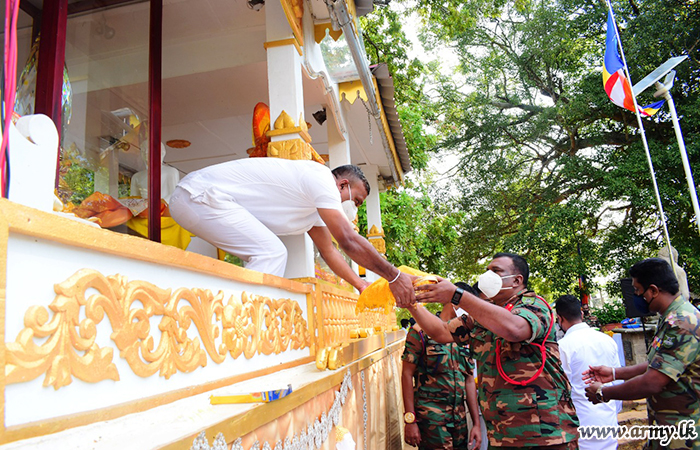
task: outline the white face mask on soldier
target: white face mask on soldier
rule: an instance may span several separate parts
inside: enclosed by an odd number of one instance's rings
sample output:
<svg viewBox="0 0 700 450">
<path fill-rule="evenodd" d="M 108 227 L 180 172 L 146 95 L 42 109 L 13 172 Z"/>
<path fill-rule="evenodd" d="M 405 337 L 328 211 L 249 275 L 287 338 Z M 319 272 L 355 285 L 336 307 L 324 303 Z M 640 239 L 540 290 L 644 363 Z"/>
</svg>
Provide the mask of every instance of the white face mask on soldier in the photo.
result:
<svg viewBox="0 0 700 450">
<path fill-rule="evenodd" d="M 487 270 L 486 272 L 479 276 L 478 283 L 478 287 L 489 299 L 495 296 L 502 290 L 507 289 L 510 287 L 503 288 L 502 283 L 502 279 L 514 277 L 517 275 L 509 275 L 501 277 L 497 274 L 491 270 Z"/>
<path fill-rule="evenodd" d="M 344 213 L 351 224 L 355 219 L 357 215 L 358 209 L 353 200 L 350 186 L 348 183 L 349 196 L 349 200 L 344 200 L 341 204 Z"/>
</svg>

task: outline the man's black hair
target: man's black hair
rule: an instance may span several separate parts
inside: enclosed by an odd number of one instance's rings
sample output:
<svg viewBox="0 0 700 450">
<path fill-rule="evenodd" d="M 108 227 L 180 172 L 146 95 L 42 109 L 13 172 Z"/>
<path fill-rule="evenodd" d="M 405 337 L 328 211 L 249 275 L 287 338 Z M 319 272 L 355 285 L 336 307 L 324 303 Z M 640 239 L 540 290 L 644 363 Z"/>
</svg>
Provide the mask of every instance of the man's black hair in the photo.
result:
<svg viewBox="0 0 700 450">
<path fill-rule="evenodd" d="M 510 258 L 517 273 L 523 276 L 523 286 L 527 288 L 528 281 L 529 277 L 529 267 L 527 262 L 522 256 L 511 253 L 501 252 L 494 255 L 493 259 L 504 257 Z"/>
<path fill-rule="evenodd" d="M 581 303 L 579 299 L 572 295 L 562 295 L 556 300 L 555 307 L 557 315 L 564 318 L 570 322 L 577 322 L 581 320 Z"/>
<path fill-rule="evenodd" d="M 369 183 L 361 169 L 355 165 L 343 165 L 336 168 L 331 171 L 335 178 L 346 178 L 352 180 L 357 180 L 362 182 L 365 188 L 368 196 L 370 193 L 370 187 Z"/>
<path fill-rule="evenodd" d="M 416 321 L 415 320 L 412 316 L 409 320 L 409 322 L 411 325 L 411 326 L 415 325 Z"/>
<path fill-rule="evenodd" d="M 659 258 L 650 258 L 635 263 L 629 271 L 630 276 L 638 282 L 645 290 L 652 284 L 656 286 L 659 290 L 674 295 L 679 292 L 679 283 L 673 272 L 672 268 L 668 262 Z"/>
<path fill-rule="evenodd" d="M 408 328 L 408 327 L 410 323 L 409 319 L 405 318 L 404 318 L 400 320 L 401 327 L 404 328 Z"/>
</svg>

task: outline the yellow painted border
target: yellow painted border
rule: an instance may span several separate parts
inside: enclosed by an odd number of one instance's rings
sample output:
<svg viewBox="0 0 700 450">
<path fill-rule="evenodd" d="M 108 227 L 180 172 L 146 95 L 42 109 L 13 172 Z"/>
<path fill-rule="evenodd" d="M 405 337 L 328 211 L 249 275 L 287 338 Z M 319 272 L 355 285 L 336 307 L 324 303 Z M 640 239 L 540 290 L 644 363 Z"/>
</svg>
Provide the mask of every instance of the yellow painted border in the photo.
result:
<svg viewBox="0 0 700 450">
<path fill-rule="evenodd" d="M 352 376 L 364 370 L 388 356 L 403 349 L 405 341 L 401 340 L 364 357 L 346 366 L 336 370 L 333 374 L 302 387 L 289 395 L 279 400 L 264 404 L 238 415 L 224 420 L 203 430 L 207 436 L 214 437 L 219 433 L 223 434 L 227 442 L 231 442 L 237 438 L 243 436 L 297 408 L 317 396 L 329 390 L 337 388 L 342 382 L 345 374 L 349 369 Z M 162 447 L 163 450 L 189 450 L 197 433 Z"/>
<path fill-rule="evenodd" d="M 300 57 L 303 55 L 302 49 L 299 44 L 295 38 L 289 38 L 287 39 L 272 41 L 265 42 L 263 45 L 266 50 L 273 47 L 277 47 L 290 45 L 294 45 Z"/>
<path fill-rule="evenodd" d="M 229 385 L 272 373 L 285 369 L 296 367 L 314 361 L 314 357 L 309 356 L 298 360 L 216 381 L 193 387 L 189 387 L 156 396 L 105 408 L 64 416 L 60 418 L 41 421 L 5 428 L 3 424 L 0 436 L 0 444 L 56 433 L 66 429 L 114 419 L 125 415 L 144 411 L 185 398 Z"/>
<path fill-rule="evenodd" d="M 294 35 L 299 45 L 304 46 L 303 25 L 303 18 L 297 22 L 296 17 L 293 10 L 293 5 L 291 4 L 291 0 L 280 0 L 282 6 L 286 17 Z"/>
<path fill-rule="evenodd" d="M 223 279 L 273 287 L 296 293 L 305 294 L 311 292 L 312 287 L 292 280 L 250 270 L 205 256 L 147 240 L 143 238 L 96 228 L 62 217 L 17 204 L 0 198 L 0 214 L 6 219 L 2 224 L 3 234 L 16 233 L 44 239 L 72 246 L 98 251 L 104 253 L 162 265 L 182 268 L 204 274 L 217 276 Z M 6 238 L 3 245 L 4 255 L 2 265 L 6 264 L 7 247 Z M 0 289 L 5 287 L 4 282 Z"/>
<path fill-rule="evenodd" d="M 387 137 L 396 169 L 400 179 L 399 181 L 403 183 L 404 174 L 394 141 L 383 106 L 377 82 L 376 77 L 372 77 L 375 91 L 376 100 L 380 110 L 382 124 L 383 124 L 384 131 Z"/>
</svg>

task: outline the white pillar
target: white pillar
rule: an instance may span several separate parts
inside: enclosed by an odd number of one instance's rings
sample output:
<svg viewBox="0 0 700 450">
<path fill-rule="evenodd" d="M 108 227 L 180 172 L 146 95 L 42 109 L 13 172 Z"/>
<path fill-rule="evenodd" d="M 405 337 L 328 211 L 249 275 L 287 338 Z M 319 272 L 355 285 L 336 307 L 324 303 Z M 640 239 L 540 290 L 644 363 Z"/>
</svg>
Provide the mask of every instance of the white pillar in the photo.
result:
<svg viewBox="0 0 700 450">
<path fill-rule="evenodd" d="M 379 192 L 379 184 L 378 180 L 379 174 L 378 167 L 373 165 L 364 165 L 359 167 L 361 168 L 370 185 L 370 193 L 365 201 L 367 213 L 367 229 L 370 230 L 374 224 L 379 228 L 382 228 L 382 222 Z"/>
<path fill-rule="evenodd" d="M 351 162 L 349 141 L 347 140 L 340 134 L 332 117 L 328 117 L 327 123 L 328 139 L 329 165 L 331 169 L 344 165 L 350 164 Z M 328 114 L 332 114 L 330 110 Z"/>
<path fill-rule="evenodd" d="M 268 2 L 265 6 L 266 16 L 267 64 L 270 116 L 272 128 L 275 121 L 283 110 L 293 119 L 296 125 L 301 125 L 297 122 L 304 111 L 302 68 L 302 58 L 299 54 L 296 47 L 291 42 L 283 45 L 277 45 L 282 41 L 294 39 L 293 33 L 280 2 Z M 272 137 L 272 142 L 296 138 L 300 136 L 281 135 Z"/>
<path fill-rule="evenodd" d="M 365 200 L 367 215 L 367 231 L 371 230 L 375 226 L 380 229 L 382 229 L 382 222 L 380 200 L 379 194 L 380 192 L 378 179 L 379 173 L 378 167 L 373 165 L 364 165 L 359 167 L 361 168 L 370 185 L 370 192 L 368 196 Z M 365 280 L 371 283 L 380 277 L 367 269 Z"/>
<path fill-rule="evenodd" d="M 267 56 L 267 66 L 271 128 L 274 128 L 274 123 L 283 110 L 291 117 L 297 126 L 304 109 L 302 67 L 302 59 L 296 47 L 291 41 L 285 44 L 281 42 L 295 38 L 280 2 L 267 2 L 265 6 L 266 22 Z M 314 260 L 313 243 L 307 234 L 296 236 L 286 236 L 281 238 L 288 251 L 288 256 L 285 277 L 290 278 L 314 277 Z M 300 138 L 298 132 L 271 137 L 271 142 Z"/>
</svg>

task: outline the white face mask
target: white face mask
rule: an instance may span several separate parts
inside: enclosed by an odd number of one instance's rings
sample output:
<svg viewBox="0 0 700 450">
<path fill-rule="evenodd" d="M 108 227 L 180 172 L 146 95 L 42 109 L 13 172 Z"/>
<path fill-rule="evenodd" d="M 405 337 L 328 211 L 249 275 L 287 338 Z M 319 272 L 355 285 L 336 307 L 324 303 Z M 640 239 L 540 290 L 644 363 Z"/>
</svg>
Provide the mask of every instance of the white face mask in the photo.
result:
<svg viewBox="0 0 700 450">
<path fill-rule="evenodd" d="M 349 196 L 349 200 L 343 201 L 341 205 L 346 216 L 348 220 L 352 223 L 355 219 L 357 215 L 358 209 L 353 200 L 352 199 L 352 194 L 351 189 L 348 183 Z"/>
<path fill-rule="evenodd" d="M 503 288 L 502 283 L 502 279 L 514 277 L 517 275 L 510 275 L 502 277 L 490 270 L 487 270 L 486 272 L 479 276 L 478 283 L 478 288 L 489 298 L 496 296 L 500 291 L 505 289 L 509 289 L 510 287 Z"/>
</svg>

